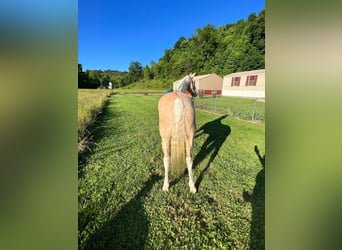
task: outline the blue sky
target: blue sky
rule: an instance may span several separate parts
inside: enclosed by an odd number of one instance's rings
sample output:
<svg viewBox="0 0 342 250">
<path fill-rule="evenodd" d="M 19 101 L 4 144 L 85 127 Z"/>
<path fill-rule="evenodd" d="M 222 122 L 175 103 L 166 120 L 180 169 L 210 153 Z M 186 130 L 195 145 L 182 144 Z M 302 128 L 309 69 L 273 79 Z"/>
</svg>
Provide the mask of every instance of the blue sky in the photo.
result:
<svg viewBox="0 0 342 250">
<path fill-rule="evenodd" d="M 128 71 L 129 64 L 133 61 L 138 61 L 144 66 L 150 66 L 152 61 L 157 62 L 164 54 L 165 49 L 171 49 L 181 36 L 189 38 L 195 34 L 197 28 L 202 28 L 208 24 L 212 24 L 216 28 L 222 25 L 232 24 L 241 19 L 247 19 L 252 12 L 257 14 L 265 8 L 265 0 L 213 0 L 209 1 L 197 0 L 138 0 L 79 0 L 78 5 L 78 61 L 83 65 L 83 70 L 92 69 Z"/>
</svg>

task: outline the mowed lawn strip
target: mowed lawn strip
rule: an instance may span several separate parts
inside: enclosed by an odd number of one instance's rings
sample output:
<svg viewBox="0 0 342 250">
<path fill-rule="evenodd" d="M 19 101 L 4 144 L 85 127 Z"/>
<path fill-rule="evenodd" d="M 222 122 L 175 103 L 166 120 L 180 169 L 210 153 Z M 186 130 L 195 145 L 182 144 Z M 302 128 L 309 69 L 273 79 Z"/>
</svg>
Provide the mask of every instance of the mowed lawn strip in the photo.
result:
<svg viewBox="0 0 342 250">
<path fill-rule="evenodd" d="M 103 110 L 98 122 L 101 127 L 93 134 L 97 145 L 80 168 L 79 187 L 79 249 L 178 249 L 182 247 L 186 249 L 227 249 L 264 248 L 264 172 L 262 164 L 253 148 L 257 145 L 263 157 L 265 147 L 264 140 L 265 128 L 264 124 L 255 124 L 227 117 L 196 111 L 196 120 L 198 132 L 194 142 L 193 156 L 194 160 L 194 179 L 200 190 L 195 195 L 189 192 L 187 172 L 181 179 L 172 181 L 168 192 L 162 192 L 163 176 L 164 176 L 161 145 L 158 127 L 157 105 L 160 95 L 118 95 L 110 97 L 108 106 Z"/>
</svg>

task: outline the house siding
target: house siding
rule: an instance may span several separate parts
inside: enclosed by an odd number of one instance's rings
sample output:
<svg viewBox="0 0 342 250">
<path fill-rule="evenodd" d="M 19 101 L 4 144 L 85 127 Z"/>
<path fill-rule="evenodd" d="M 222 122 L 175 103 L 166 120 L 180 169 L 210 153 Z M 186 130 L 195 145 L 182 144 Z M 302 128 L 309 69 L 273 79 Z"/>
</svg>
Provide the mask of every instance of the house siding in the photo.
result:
<svg viewBox="0 0 342 250">
<path fill-rule="evenodd" d="M 225 96 L 242 97 L 246 97 L 265 98 L 265 70 L 264 69 L 260 70 L 257 70 L 241 72 L 234 73 L 224 76 L 223 80 L 222 95 Z M 240 77 L 238 85 L 233 85 L 234 81 L 233 78 L 237 78 Z"/>
</svg>

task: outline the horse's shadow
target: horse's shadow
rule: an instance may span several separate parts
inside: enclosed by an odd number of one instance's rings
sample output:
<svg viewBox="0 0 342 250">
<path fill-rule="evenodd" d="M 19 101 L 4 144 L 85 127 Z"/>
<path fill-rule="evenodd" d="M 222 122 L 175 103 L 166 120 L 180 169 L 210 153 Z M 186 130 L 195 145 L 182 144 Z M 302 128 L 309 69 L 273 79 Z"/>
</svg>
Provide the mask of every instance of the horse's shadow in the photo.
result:
<svg viewBox="0 0 342 250">
<path fill-rule="evenodd" d="M 243 197 L 246 202 L 251 202 L 252 210 L 252 219 L 250 233 L 250 242 L 249 240 L 250 249 L 264 249 L 265 245 L 265 225 L 264 227 L 265 221 L 265 155 L 261 156 L 259 150 L 255 145 L 254 150 L 257 155 L 262 166 L 262 168 L 259 172 L 256 177 L 256 183 L 252 194 L 246 191 L 243 192 Z"/>
<path fill-rule="evenodd" d="M 220 117 L 201 126 L 196 132 L 195 138 L 199 137 L 206 133 L 207 137 L 200 150 L 197 154 L 193 161 L 194 168 L 197 168 L 202 161 L 209 156 L 209 160 L 206 165 L 201 172 L 195 184 L 198 191 L 201 183 L 205 174 L 209 169 L 211 164 L 216 157 L 221 147 L 231 132 L 231 128 L 228 126 L 223 124 L 220 122 L 228 116 L 224 115 Z"/>
<path fill-rule="evenodd" d="M 155 183 L 157 183 L 161 178 L 159 175 L 153 174 L 144 184 L 141 190 L 126 204 L 120 209 L 116 215 L 103 224 L 98 230 L 90 236 L 86 242 L 82 245 L 80 249 L 144 249 L 145 244 L 148 236 L 149 228 L 149 222 L 143 205 L 145 197 L 148 196 Z"/>
</svg>

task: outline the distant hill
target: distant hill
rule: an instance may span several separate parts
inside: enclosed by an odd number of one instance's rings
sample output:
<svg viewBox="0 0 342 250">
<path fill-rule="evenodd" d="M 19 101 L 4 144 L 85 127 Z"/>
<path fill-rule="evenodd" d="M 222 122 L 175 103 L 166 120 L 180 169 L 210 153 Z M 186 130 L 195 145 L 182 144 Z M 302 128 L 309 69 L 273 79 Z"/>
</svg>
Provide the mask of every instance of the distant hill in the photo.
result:
<svg viewBox="0 0 342 250">
<path fill-rule="evenodd" d="M 197 29 L 195 35 L 187 39 L 181 36 L 172 49 L 166 50 L 164 56 L 159 59 L 158 63 L 152 63 L 151 68 L 151 73 L 153 77 L 168 78 L 178 78 L 189 72 L 197 72 L 197 74 L 215 73 L 223 76 L 224 75 L 234 72 L 265 68 L 265 9 L 257 15 L 254 13 L 250 14 L 247 20 L 240 20 L 233 24 L 224 25 L 217 28 L 210 24 L 201 29 Z"/>
</svg>

